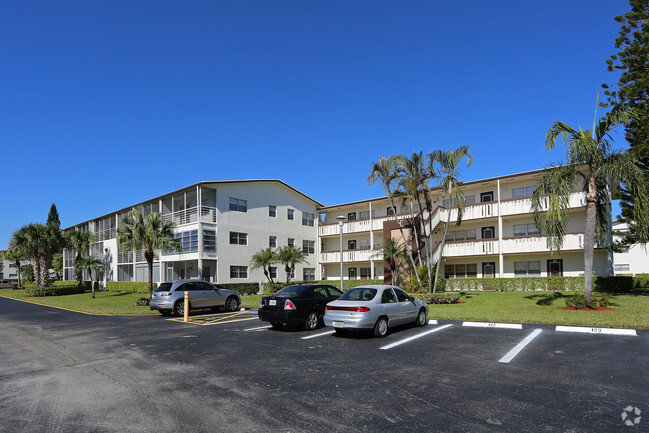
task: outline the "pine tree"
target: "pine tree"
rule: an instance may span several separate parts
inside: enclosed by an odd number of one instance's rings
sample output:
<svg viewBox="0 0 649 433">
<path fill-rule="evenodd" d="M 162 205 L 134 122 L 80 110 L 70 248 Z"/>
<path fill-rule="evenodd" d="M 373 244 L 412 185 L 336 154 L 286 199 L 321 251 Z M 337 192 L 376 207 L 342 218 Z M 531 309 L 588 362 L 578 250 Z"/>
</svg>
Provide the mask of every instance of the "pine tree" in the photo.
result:
<svg viewBox="0 0 649 433">
<path fill-rule="evenodd" d="M 630 145 L 630 151 L 641 163 L 649 179 L 649 25 L 649 0 L 630 0 L 631 11 L 614 19 L 621 24 L 619 35 L 615 42 L 616 49 L 620 49 L 619 53 L 613 55 L 606 61 L 608 70 L 622 73 L 616 86 L 602 85 L 609 100 L 602 106 L 611 106 L 617 103 L 625 103 L 633 109 L 636 117 L 626 126 L 626 138 Z M 630 233 L 623 237 L 622 244 L 627 246 L 638 243 L 637 228 L 632 219 L 636 198 L 622 186 L 620 193 L 622 216 L 622 221 L 629 223 Z"/>
</svg>

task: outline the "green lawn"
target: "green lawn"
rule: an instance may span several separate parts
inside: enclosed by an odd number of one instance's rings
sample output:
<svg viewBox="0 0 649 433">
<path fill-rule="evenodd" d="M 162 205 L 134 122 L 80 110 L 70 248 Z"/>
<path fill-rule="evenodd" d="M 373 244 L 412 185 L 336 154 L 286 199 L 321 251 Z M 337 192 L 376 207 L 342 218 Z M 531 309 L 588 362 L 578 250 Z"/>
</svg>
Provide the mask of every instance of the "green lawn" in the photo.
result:
<svg viewBox="0 0 649 433">
<path fill-rule="evenodd" d="M 569 311 L 559 310 L 565 306 L 564 297 L 572 293 L 556 292 L 467 292 L 462 294 L 460 304 L 441 304 L 429 305 L 429 318 L 436 319 L 542 324 L 649 329 L 649 290 L 632 294 L 609 294 L 614 311 Z M 24 297 L 24 290 L 0 290 L 0 296 L 96 314 L 121 315 L 142 315 L 159 314 L 146 307 L 136 307 L 134 302 L 143 295 L 109 292 L 97 292 L 95 300 L 91 298 L 91 293 L 50 297 Z M 261 295 L 242 296 L 242 307 L 257 309 Z"/>
<path fill-rule="evenodd" d="M 632 294 L 607 294 L 611 301 L 610 307 L 616 311 L 569 311 L 559 309 L 565 307 L 564 297 L 573 294 L 562 292 L 466 292 L 461 295 L 460 304 L 441 304 L 429 305 L 429 318 L 453 320 L 545 324 L 643 329 L 649 329 L 649 290 Z"/>
</svg>

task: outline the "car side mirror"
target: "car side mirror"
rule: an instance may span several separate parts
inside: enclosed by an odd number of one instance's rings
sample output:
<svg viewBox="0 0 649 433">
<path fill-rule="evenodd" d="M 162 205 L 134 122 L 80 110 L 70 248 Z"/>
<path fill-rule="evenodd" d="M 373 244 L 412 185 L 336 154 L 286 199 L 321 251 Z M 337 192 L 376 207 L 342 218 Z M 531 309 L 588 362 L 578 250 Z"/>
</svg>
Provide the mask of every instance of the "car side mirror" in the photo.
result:
<svg viewBox="0 0 649 433">
<path fill-rule="evenodd" d="M 410 302 L 414 302 L 415 300 L 415 298 L 411 296 L 409 296 L 408 299 Z"/>
</svg>

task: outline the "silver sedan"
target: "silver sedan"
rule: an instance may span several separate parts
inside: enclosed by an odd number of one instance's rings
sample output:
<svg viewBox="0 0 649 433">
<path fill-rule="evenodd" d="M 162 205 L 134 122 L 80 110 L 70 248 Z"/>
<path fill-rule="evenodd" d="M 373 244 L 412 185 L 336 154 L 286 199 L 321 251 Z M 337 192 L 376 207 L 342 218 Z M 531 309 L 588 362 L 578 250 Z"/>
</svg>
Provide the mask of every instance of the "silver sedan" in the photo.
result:
<svg viewBox="0 0 649 433">
<path fill-rule="evenodd" d="M 423 301 L 414 299 L 398 287 L 385 285 L 368 285 L 353 288 L 344 293 L 340 298 L 327 304 L 325 311 L 324 320 L 325 325 L 334 328 L 336 332 L 340 333 L 350 329 L 373 329 L 375 337 L 384 337 L 388 332 L 389 327 L 412 322 L 418 326 L 425 326 L 428 313 L 428 307 Z"/>
</svg>

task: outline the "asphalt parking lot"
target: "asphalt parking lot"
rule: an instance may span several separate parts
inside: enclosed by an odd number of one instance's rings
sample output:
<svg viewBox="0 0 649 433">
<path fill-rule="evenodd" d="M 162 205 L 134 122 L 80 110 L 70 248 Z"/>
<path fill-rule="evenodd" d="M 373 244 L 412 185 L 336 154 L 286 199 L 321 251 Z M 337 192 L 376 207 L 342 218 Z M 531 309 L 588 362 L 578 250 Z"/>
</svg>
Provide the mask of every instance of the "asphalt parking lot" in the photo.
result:
<svg viewBox="0 0 649 433">
<path fill-rule="evenodd" d="M 576 432 L 649 431 L 649 381 L 647 371 L 649 355 L 649 331 L 640 330 L 634 335 L 609 335 L 600 329 L 585 329 L 583 333 L 562 331 L 547 325 L 512 325 L 433 321 L 423 328 L 403 326 L 380 340 L 363 333 L 340 337 L 327 327 L 311 332 L 295 330 L 279 331 L 256 319 L 256 311 L 191 316 L 193 324 L 161 317 L 118 317 L 90 316 L 0 298 L 0 431 L 241 431 L 302 432 L 400 431 L 499 432 L 505 431 Z"/>
</svg>

